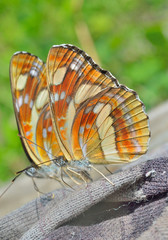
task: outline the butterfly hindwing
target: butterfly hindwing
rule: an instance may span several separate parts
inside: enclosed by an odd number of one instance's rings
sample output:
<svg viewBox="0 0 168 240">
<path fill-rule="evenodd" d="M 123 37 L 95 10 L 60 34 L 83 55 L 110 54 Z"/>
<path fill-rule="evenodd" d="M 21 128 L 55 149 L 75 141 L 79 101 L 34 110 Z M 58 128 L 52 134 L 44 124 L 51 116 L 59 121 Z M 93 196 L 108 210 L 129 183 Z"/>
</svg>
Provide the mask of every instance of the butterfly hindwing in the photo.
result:
<svg viewBox="0 0 168 240">
<path fill-rule="evenodd" d="M 10 66 L 10 70 L 11 86 L 14 106 L 17 123 L 23 146 L 30 160 L 36 165 L 46 162 L 46 164 L 49 164 L 49 159 L 51 159 L 51 155 L 55 157 L 55 153 L 60 154 L 60 149 L 57 143 L 56 137 L 53 134 L 51 135 L 52 124 L 50 112 L 47 106 L 48 102 L 48 95 L 46 73 L 46 68 L 44 63 L 37 57 L 28 53 L 23 52 L 19 52 L 14 54 L 11 60 Z M 53 146 L 56 142 L 56 148 L 53 148 Z"/>
<path fill-rule="evenodd" d="M 73 153 L 76 159 L 84 158 L 89 160 L 90 162 L 99 164 L 118 163 L 125 163 L 136 159 L 147 151 L 150 132 L 148 125 L 148 117 L 144 111 L 144 107 L 142 103 L 135 92 L 121 85 L 120 87 L 107 89 L 98 94 L 87 102 L 80 108 L 78 110 L 73 123 L 72 130 L 72 145 Z"/>
</svg>

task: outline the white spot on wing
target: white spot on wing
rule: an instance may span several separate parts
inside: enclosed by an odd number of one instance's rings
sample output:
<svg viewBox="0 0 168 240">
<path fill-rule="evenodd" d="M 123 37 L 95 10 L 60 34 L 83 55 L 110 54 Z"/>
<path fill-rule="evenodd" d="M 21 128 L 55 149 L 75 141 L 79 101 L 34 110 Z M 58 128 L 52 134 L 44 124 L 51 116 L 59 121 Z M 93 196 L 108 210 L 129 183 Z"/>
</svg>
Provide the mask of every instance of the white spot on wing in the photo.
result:
<svg viewBox="0 0 168 240">
<path fill-rule="evenodd" d="M 46 128 L 43 128 L 43 138 L 46 138 L 47 137 L 47 133 Z"/>
<path fill-rule="evenodd" d="M 61 100 L 65 98 L 65 91 L 61 92 L 60 98 Z"/>
<path fill-rule="evenodd" d="M 23 96 L 20 96 L 18 100 L 18 104 L 19 108 L 22 106 L 23 102 Z"/>
<path fill-rule="evenodd" d="M 39 72 L 39 70 L 37 68 L 33 67 L 32 67 L 30 71 L 30 75 L 33 77 L 37 77 Z"/>
<path fill-rule="evenodd" d="M 37 62 L 33 62 L 33 66 L 37 67 L 37 68 L 41 69 L 42 65 L 41 65 Z M 38 61 L 40 61 L 42 64 L 42 62 L 39 58 Z"/>
<path fill-rule="evenodd" d="M 84 130 L 84 127 L 80 127 L 79 132 L 81 134 L 83 134 Z"/>
<path fill-rule="evenodd" d="M 51 132 L 52 130 L 52 126 L 49 126 L 48 128 L 48 132 Z"/>
<path fill-rule="evenodd" d="M 31 110 L 33 106 L 33 100 L 31 100 L 29 106 Z"/>
<path fill-rule="evenodd" d="M 24 103 L 27 104 L 29 99 L 29 96 L 30 95 L 26 94 L 24 99 Z"/>
<path fill-rule="evenodd" d="M 70 66 L 71 70 L 78 71 L 83 63 L 83 61 L 79 60 L 81 59 L 75 58 L 74 59 Z"/>
<path fill-rule="evenodd" d="M 54 98 L 54 99 L 56 103 L 59 99 L 59 97 L 58 93 L 55 93 Z"/>
<path fill-rule="evenodd" d="M 29 136 L 31 132 L 32 131 L 27 131 L 26 134 L 26 136 Z"/>
</svg>

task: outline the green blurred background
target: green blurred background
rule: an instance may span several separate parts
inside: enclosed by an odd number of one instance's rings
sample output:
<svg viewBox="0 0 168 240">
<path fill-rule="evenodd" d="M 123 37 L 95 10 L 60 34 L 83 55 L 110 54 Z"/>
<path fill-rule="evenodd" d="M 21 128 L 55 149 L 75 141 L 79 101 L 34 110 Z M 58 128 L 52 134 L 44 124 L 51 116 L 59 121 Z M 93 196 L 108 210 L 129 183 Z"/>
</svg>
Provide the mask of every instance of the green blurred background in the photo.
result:
<svg viewBox="0 0 168 240">
<path fill-rule="evenodd" d="M 9 65 L 10 59 L 14 52 L 19 51 L 28 51 L 38 56 L 45 62 L 50 47 L 54 44 L 70 43 L 79 47 L 86 51 L 97 62 L 104 68 L 110 71 L 118 78 L 120 82 L 137 91 L 140 97 L 146 106 L 147 110 L 149 110 L 168 98 L 168 34 L 168 0 L 143 0 L 139 1 L 131 0 L 98 0 L 94 1 L 80 0 L 50 0 L 46 1 L 42 0 L 10 0 L 1 0 L 0 3 L 0 183 L 14 176 L 15 172 L 29 165 L 21 146 L 17 131 L 12 102 L 9 80 Z"/>
</svg>

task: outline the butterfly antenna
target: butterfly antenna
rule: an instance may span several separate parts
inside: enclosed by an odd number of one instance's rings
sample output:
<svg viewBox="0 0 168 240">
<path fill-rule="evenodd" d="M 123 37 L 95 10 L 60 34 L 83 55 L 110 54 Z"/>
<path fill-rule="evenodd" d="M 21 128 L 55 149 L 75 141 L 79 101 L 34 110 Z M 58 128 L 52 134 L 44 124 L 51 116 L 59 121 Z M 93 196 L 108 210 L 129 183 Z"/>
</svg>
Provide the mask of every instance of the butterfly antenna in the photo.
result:
<svg viewBox="0 0 168 240">
<path fill-rule="evenodd" d="M 16 178 L 20 175 L 22 175 L 20 174 L 31 168 L 33 166 L 28 166 L 30 167 L 27 167 L 15 173 L 18 175 L 14 178 Z M 13 180 L 12 179 L 12 181 L 13 181 Z"/>
<path fill-rule="evenodd" d="M 115 184 L 108 179 L 105 175 L 92 165 L 89 166 L 92 168 L 102 176 L 104 177 L 102 178 L 105 178 L 110 184 L 114 186 Z"/>
<path fill-rule="evenodd" d="M 24 173 L 24 170 L 21 171 L 15 174 L 18 174 L 12 179 L 10 184 L 9 185 L 2 193 L 1 195 L 0 193 L 0 198 L 4 195 L 13 184 L 16 179 L 22 174 L 23 171 Z"/>
</svg>

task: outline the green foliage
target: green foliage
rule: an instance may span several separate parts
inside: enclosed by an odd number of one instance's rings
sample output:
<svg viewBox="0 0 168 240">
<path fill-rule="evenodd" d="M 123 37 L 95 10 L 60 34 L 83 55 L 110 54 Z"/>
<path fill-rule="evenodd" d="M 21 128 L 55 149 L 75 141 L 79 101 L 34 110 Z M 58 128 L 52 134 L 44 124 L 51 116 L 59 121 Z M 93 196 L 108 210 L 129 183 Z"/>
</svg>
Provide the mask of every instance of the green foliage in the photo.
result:
<svg viewBox="0 0 168 240">
<path fill-rule="evenodd" d="M 168 98 L 168 72 L 167 68 L 168 36 L 168 13 L 167 15 L 168 3 L 166 0 L 143 0 L 139 1 L 129 0 L 105 0 L 89 1 L 75 0 L 67 1 L 51 0 L 47 1 L 43 0 L 17 0 L 13 1 L 5 0 L 0 0 L 0 7 L 0 88 L 1 92 L 0 97 L 0 179 L 5 180 L 15 174 L 13 173 L 28 165 L 25 161 L 26 157 L 23 152 L 17 132 L 10 89 L 9 78 L 9 65 L 10 59 L 14 52 L 19 51 L 27 51 L 39 56 L 44 62 L 50 47 L 54 44 L 69 43 L 79 46 L 84 50 L 88 50 L 90 45 L 89 40 L 83 44 L 77 30 L 77 26 L 82 28 L 82 22 L 87 26 L 92 40 L 101 62 L 102 67 L 109 70 L 118 78 L 120 82 L 137 91 L 148 110 Z M 90 55 L 92 50 L 90 46 Z"/>
</svg>

